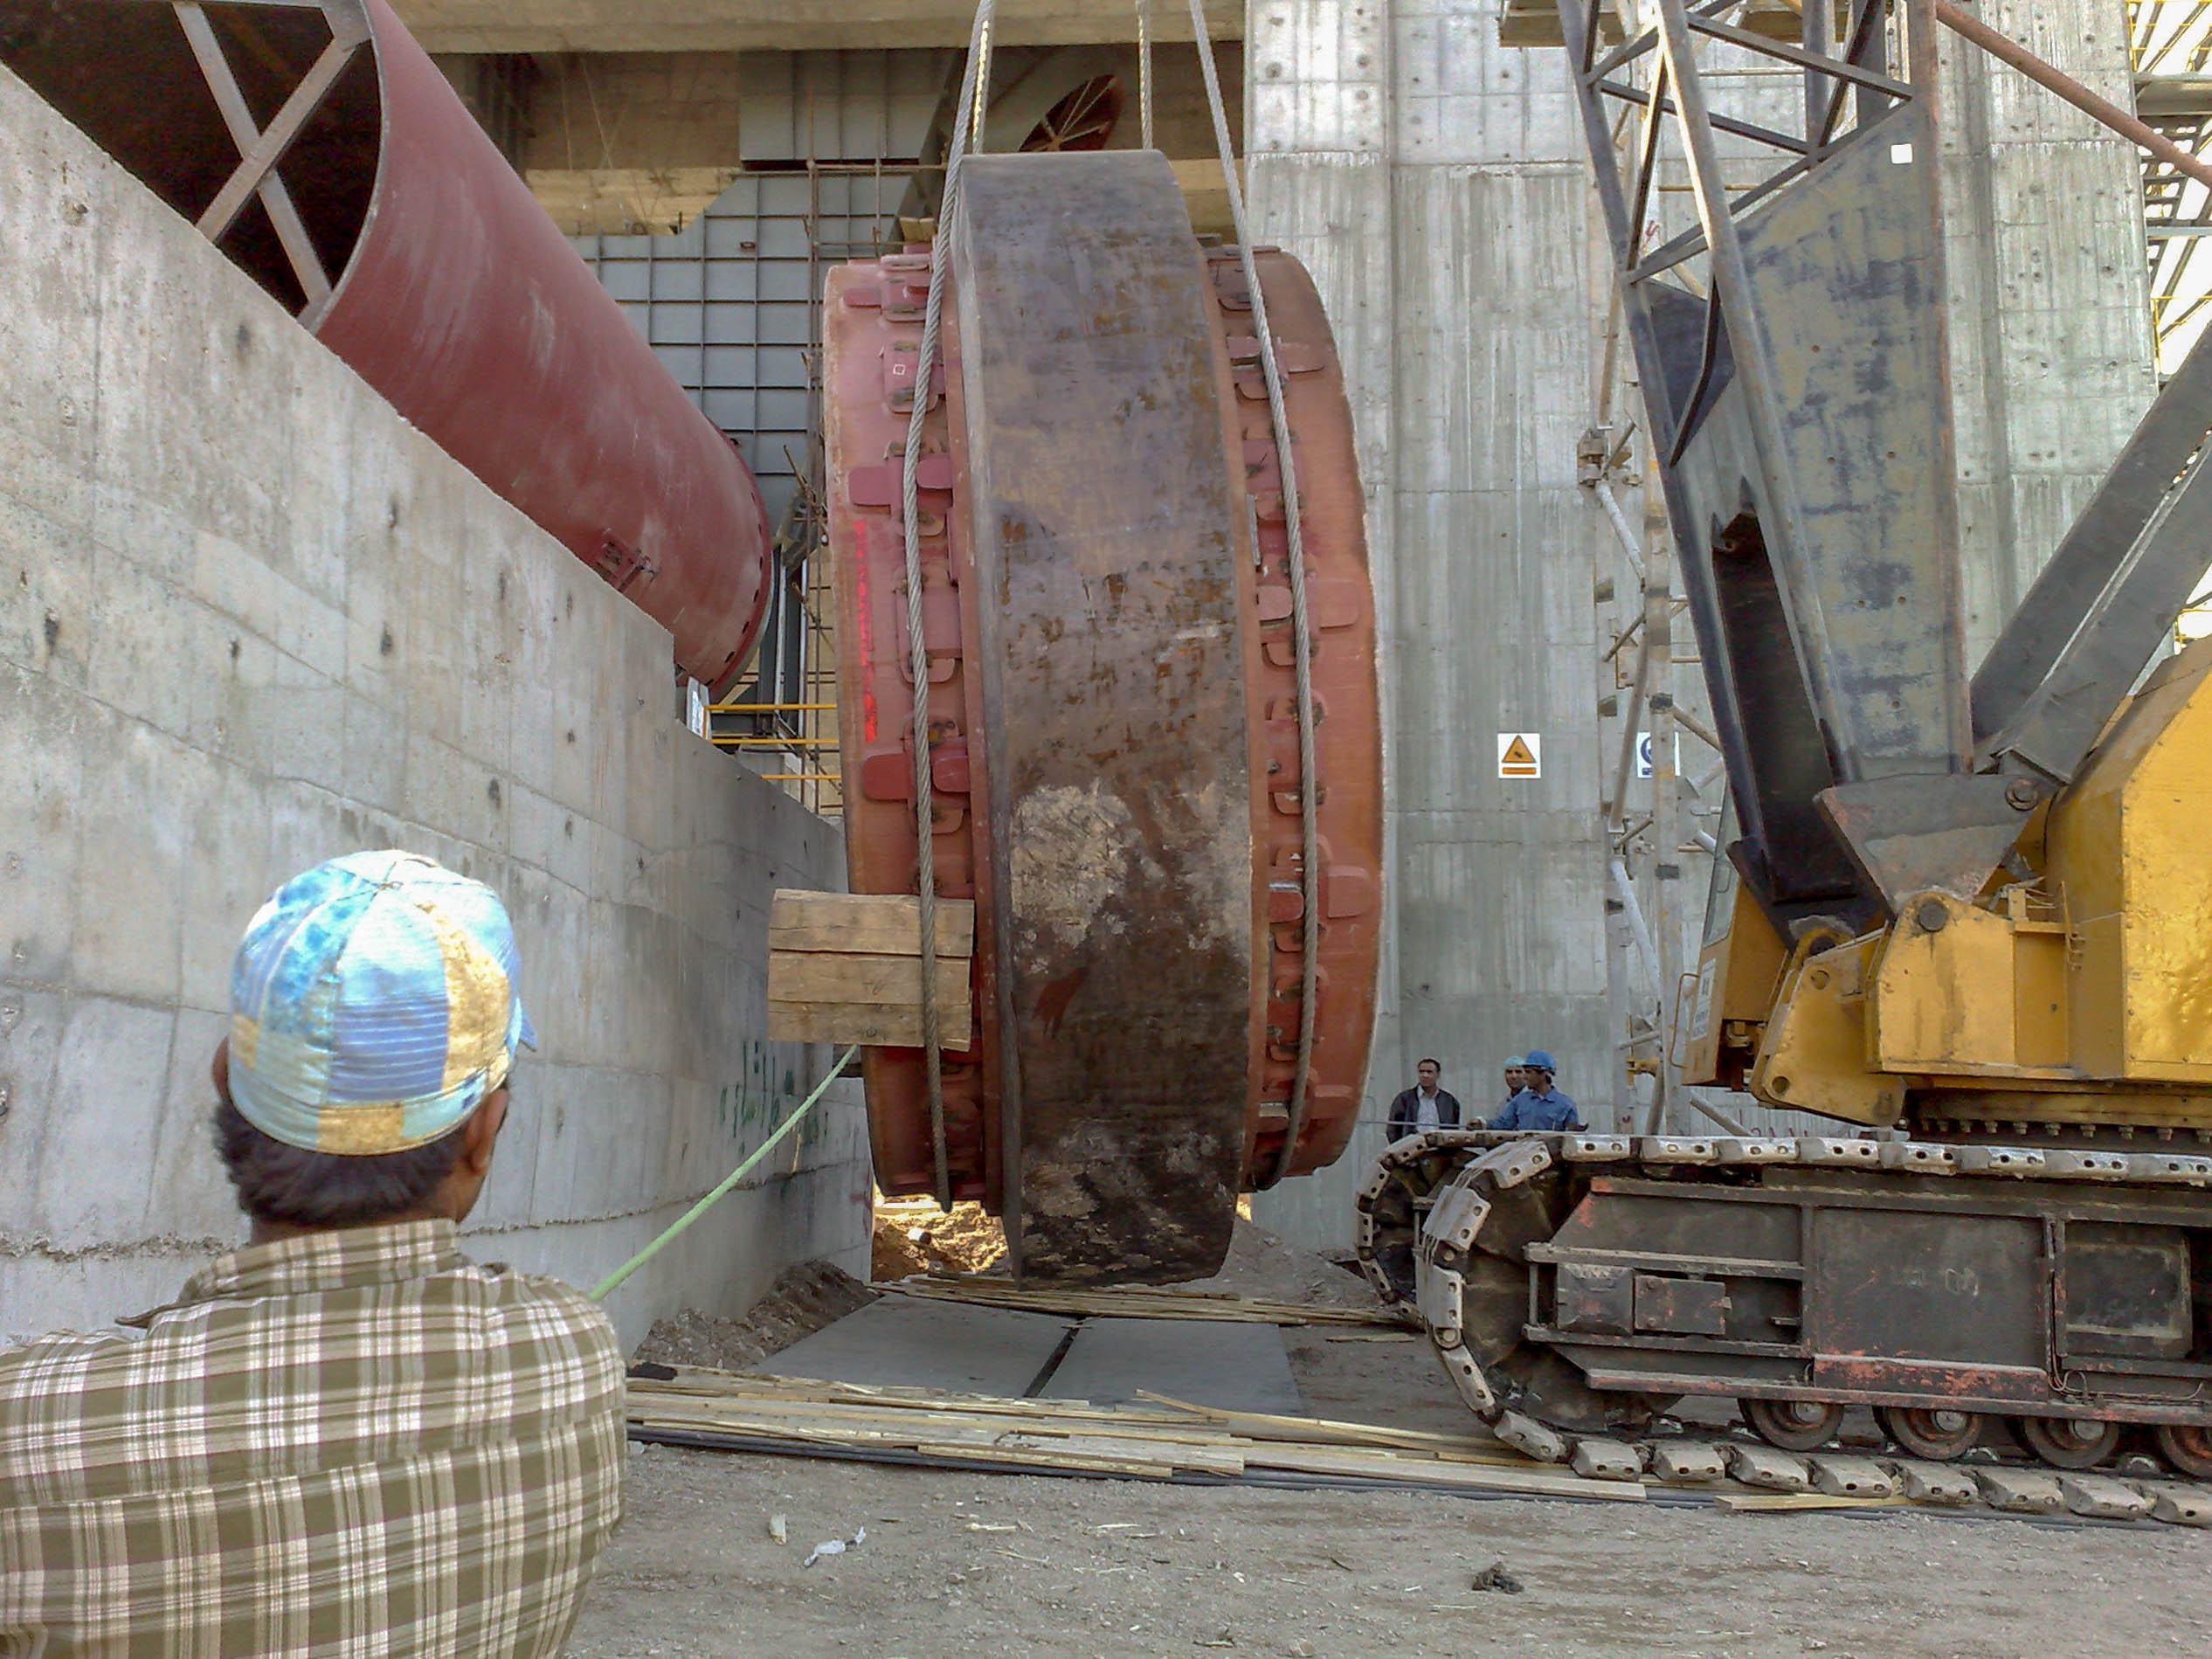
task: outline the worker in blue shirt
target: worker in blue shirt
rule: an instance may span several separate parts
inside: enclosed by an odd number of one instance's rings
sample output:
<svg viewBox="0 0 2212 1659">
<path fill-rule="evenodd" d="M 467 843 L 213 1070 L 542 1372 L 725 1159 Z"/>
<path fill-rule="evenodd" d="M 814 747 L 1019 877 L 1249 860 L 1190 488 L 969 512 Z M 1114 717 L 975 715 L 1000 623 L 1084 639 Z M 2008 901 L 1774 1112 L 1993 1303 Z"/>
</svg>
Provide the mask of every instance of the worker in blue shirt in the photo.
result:
<svg viewBox="0 0 2212 1659">
<path fill-rule="evenodd" d="M 1531 1049 L 1524 1060 L 1524 1085 L 1490 1124 L 1490 1129 L 1554 1131 L 1583 1129 L 1574 1100 L 1552 1087 L 1556 1067 L 1547 1050 Z"/>
</svg>

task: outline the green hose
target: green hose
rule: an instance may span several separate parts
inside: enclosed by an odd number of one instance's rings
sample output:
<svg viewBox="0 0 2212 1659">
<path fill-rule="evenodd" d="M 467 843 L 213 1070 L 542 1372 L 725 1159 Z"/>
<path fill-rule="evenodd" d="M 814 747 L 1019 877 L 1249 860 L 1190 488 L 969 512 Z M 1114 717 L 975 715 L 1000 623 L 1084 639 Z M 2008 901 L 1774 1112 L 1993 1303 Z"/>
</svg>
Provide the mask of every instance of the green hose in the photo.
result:
<svg viewBox="0 0 2212 1659">
<path fill-rule="evenodd" d="M 858 1052 L 858 1045 L 848 1047 L 813 1090 L 777 1128 L 762 1144 L 743 1160 L 721 1183 L 695 1203 L 689 1210 L 591 1292 L 593 1300 L 602 1300 L 685 1230 L 727 1193 L 811 1112 L 832 1082 L 843 1075 L 846 1066 Z"/>
</svg>

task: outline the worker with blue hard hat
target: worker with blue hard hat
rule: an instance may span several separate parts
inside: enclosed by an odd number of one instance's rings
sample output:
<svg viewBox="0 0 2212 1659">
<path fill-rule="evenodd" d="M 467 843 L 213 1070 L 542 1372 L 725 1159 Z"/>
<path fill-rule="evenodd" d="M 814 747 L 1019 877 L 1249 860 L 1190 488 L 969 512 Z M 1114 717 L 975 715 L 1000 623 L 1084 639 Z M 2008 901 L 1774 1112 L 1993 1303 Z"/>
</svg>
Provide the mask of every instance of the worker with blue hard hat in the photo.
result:
<svg viewBox="0 0 2212 1659">
<path fill-rule="evenodd" d="M 1522 1059 L 1523 1087 L 1490 1123 L 1490 1129 L 1556 1131 L 1583 1128 L 1574 1100 L 1552 1086 L 1557 1066 L 1548 1051 L 1534 1047 Z"/>
</svg>

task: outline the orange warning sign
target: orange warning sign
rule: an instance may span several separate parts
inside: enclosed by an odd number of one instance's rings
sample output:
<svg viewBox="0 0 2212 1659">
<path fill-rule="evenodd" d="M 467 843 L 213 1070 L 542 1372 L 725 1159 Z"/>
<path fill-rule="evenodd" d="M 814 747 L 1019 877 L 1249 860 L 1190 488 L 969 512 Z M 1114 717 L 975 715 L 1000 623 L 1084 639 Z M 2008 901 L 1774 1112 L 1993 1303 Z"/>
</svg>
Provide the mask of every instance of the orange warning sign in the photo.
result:
<svg viewBox="0 0 2212 1659">
<path fill-rule="evenodd" d="M 1498 733 L 1498 776 L 1503 778 L 1537 778 L 1541 777 L 1541 736 L 1535 733 Z"/>
</svg>

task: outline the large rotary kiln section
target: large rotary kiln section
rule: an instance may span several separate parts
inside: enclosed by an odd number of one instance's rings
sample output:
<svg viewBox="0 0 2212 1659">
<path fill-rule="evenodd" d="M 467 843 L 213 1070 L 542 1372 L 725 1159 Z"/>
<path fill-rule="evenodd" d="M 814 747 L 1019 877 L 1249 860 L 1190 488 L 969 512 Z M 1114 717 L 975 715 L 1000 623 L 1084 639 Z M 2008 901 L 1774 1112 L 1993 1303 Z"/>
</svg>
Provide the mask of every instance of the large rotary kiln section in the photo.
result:
<svg viewBox="0 0 2212 1659">
<path fill-rule="evenodd" d="M 1286 499 L 1245 268 L 1238 250 L 1199 245 L 1168 163 L 1154 152 L 973 157 L 964 171 L 937 370 L 916 392 L 930 255 L 922 250 L 841 267 L 829 277 L 825 365 L 849 874 L 855 893 L 914 893 L 919 882 L 902 482 L 912 397 L 928 399 L 916 480 L 931 788 L 928 854 L 937 893 L 977 904 L 971 1046 L 943 1054 L 943 1116 L 951 1193 L 1004 1213 L 1017 1272 L 1040 1279 L 1176 1281 L 1213 1272 L 1226 1253 L 1238 1192 L 1330 1164 L 1346 1145 L 1359 1100 L 1374 1004 L 1382 836 L 1375 636 L 1350 414 L 1328 322 L 1303 267 L 1275 249 L 1256 255 L 1295 447 L 1310 653 L 1318 859 L 1315 914 L 1306 913 L 1300 732 Z M 922 1051 L 875 1047 L 863 1061 L 878 1182 L 893 1194 L 931 1191 L 936 1157 Z M 1317 956 L 1312 1048 L 1303 1090 L 1296 1088 L 1308 931 Z"/>
<path fill-rule="evenodd" d="M 678 667 L 716 688 L 734 678 L 751 648 L 766 600 L 770 531 L 757 485 L 733 445 L 692 404 L 384 0 L 173 6 L 144 0 L 0 0 L 0 59 L 220 247 L 438 445 L 672 632 Z M 245 158 L 266 145 L 276 162 L 225 223 L 224 202 Z"/>
</svg>

